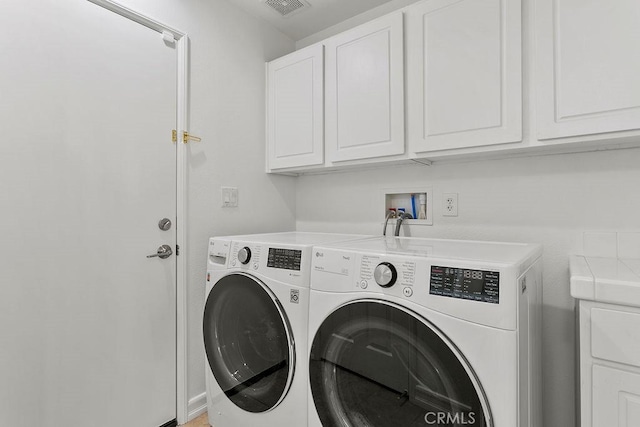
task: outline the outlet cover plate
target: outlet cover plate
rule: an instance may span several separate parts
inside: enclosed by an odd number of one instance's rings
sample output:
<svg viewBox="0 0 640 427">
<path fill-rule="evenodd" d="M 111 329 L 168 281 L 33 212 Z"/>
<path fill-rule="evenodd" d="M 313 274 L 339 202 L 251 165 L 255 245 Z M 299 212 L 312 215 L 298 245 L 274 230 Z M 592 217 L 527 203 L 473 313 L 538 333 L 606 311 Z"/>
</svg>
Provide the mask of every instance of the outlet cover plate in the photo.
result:
<svg viewBox="0 0 640 427">
<path fill-rule="evenodd" d="M 458 216 L 458 193 L 443 193 L 443 216 L 447 216 L 456 217 Z"/>
</svg>

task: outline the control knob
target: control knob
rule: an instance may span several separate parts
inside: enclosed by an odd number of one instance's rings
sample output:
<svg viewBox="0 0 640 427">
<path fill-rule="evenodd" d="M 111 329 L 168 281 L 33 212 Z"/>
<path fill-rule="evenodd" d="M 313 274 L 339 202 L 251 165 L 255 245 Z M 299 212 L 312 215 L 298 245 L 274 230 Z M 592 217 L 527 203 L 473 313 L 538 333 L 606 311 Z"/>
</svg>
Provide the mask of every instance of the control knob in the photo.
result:
<svg viewBox="0 0 640 427">
<path fill-rule="evenodd" d="M 243 264 L 248 264 L 251 259 L 251 251 L 249 247 L 244 247 L 238 251 L 237 257 L 239 261 Z"/>
<path fill-rule="evenodd" d="M 374 273 L 374 278 L 377 284 L 384 288 L 390 287 L 396 282 L 397 278 L 397 272 L 394 266 L 390 263 L 386 262 L 382 262 L 375 268 Z"/>
</svg>

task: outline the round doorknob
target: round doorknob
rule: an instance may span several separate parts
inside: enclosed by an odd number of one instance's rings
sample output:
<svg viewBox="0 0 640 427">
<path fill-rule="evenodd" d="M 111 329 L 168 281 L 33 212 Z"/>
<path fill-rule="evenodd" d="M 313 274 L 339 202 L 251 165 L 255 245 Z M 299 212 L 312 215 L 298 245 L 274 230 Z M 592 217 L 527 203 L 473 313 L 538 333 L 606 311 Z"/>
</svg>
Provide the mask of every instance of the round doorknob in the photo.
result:
<svg viewBox="0 0 640 427">
<path fill-rule="evenodd" d="M 243 264 L 248 264 L 251 258 L 251 251 L 249 247 L 244 247 L 238 251 L 237 257 L 239 261 Z"/>
<path fill-rule="evenodd" d="M 395 267 L 390 263 L 386 262 L 382 262 L 375 268 L 374 273 L 374 278 L 377 284 L 384 288 L 390 287 L 396 282 L 397 278 L 397 273 Z"/>
</svg>

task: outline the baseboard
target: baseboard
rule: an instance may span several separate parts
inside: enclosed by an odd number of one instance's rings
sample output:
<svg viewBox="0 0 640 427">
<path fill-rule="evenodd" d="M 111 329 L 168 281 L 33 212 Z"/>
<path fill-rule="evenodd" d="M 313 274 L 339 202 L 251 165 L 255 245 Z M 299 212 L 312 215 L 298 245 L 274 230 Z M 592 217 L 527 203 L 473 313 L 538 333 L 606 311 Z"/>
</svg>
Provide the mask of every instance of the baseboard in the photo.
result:
<svg viewBox="0 0 640 427">
<path fill-rule="evenodd" d="M 188 400 L 188 420 L 190 421 L 204 413 L 207 409 L 207 405 L 206 392 L 205 392 L 192 398 Z"/>
</svg>

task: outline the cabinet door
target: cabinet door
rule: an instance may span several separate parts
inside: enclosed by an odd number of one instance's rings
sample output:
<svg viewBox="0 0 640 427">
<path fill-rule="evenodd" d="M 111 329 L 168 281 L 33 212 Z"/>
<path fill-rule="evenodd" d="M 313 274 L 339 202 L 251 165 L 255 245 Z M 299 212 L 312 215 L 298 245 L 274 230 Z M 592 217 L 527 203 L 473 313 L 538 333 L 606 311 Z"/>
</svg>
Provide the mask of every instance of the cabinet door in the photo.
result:
<svg viewBox="0 0 640 427">
<path fill-rule="evenodd" d="M 323 45 L 314 45 L 273 61 L 267 64 L 267 142 L 268 170 L 317 165 L 323 163 Z"/>
<path fill-rule="evenodd" d="M 640 0 L 597 1 L 593 0 L 537 0 L 536 5 L 536 53 L 538 138 L 543 139 L 636 129 L 640 128 Z"/>
<path fill-rule="evenodd" d="M 409 146 L 412 152 L 419 152 L 522 141 L 521 0 L 432 0 L 409 7 L 406 11 L 407 41 L 407 74 Z"/>
<path fill-rule="evenodd" d="M 640 377 L 639 373 L 593 364 L 593 379 L 592 390 L 593 394 L 592 405 L 592 425 L 595 426 L 636 427 L 640 425 Z"/>
<path fill-rule="evenodd" d="M 325 42 L 326 54 L 326 140 L 328 161 L 352 160 L 400 154 L 404 153 L 404 111 L 403 22 L 402 12 L 397 12 L 358 27 L 329 39 Z"/>
</svg>

